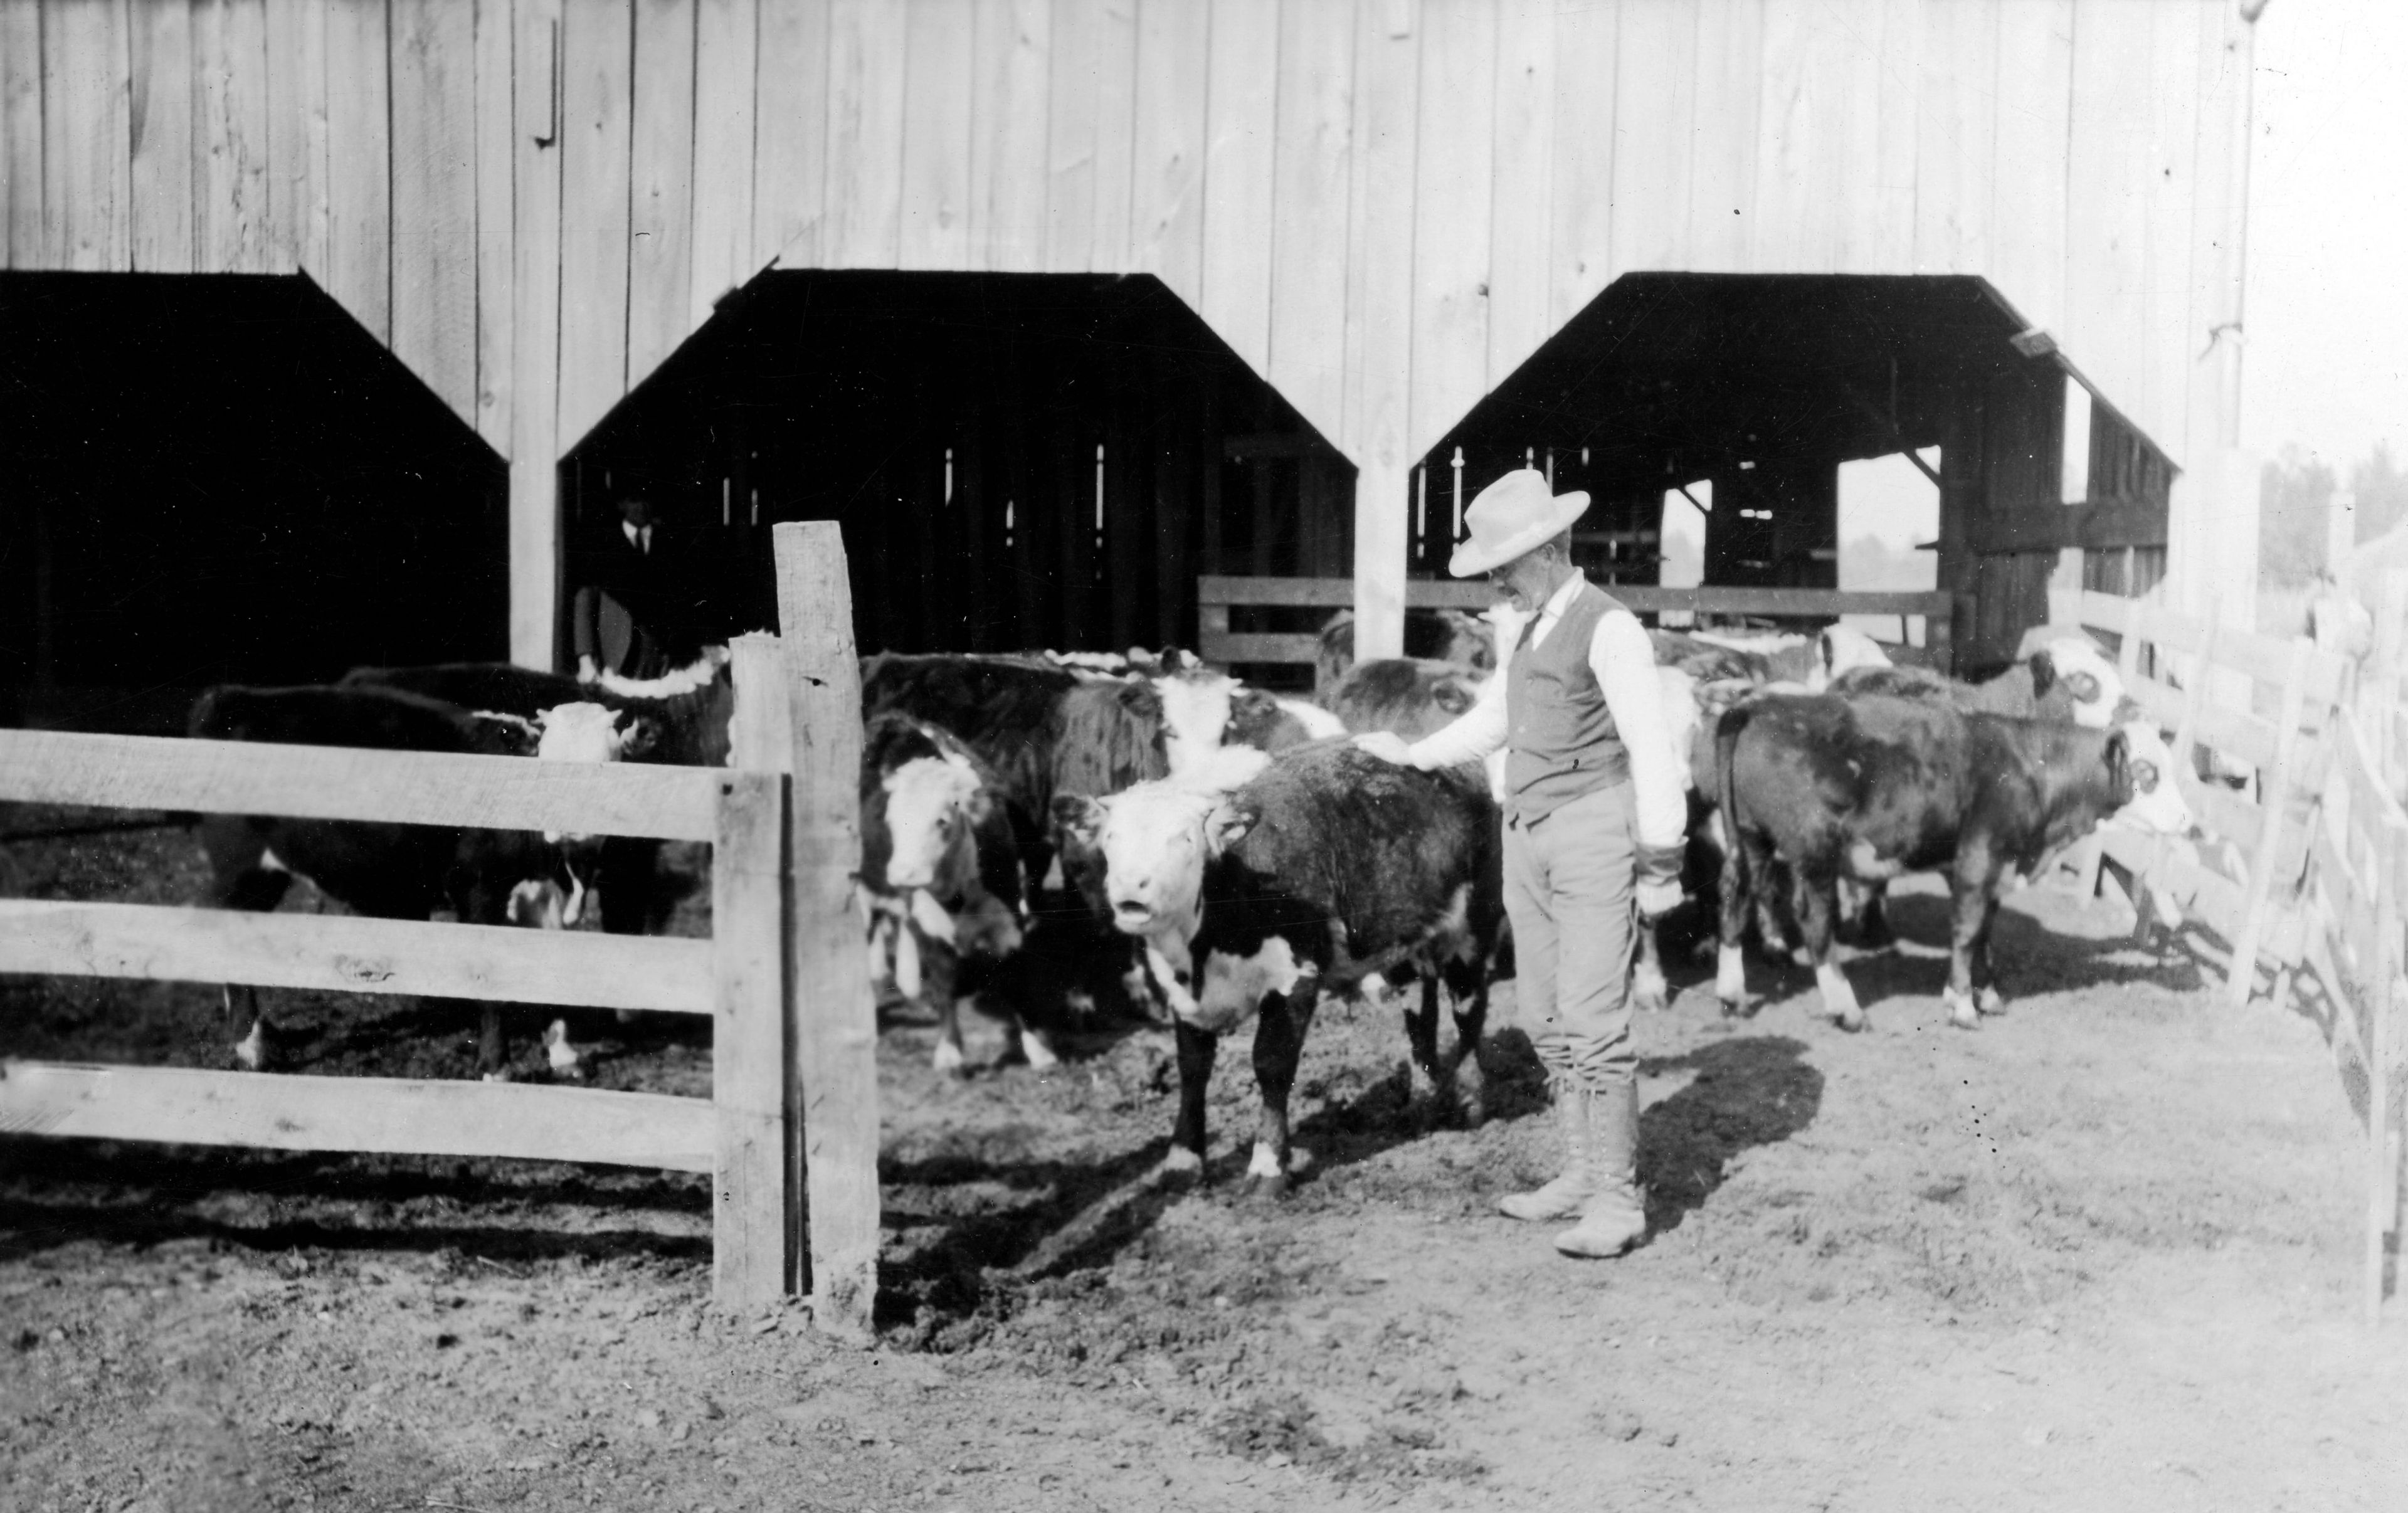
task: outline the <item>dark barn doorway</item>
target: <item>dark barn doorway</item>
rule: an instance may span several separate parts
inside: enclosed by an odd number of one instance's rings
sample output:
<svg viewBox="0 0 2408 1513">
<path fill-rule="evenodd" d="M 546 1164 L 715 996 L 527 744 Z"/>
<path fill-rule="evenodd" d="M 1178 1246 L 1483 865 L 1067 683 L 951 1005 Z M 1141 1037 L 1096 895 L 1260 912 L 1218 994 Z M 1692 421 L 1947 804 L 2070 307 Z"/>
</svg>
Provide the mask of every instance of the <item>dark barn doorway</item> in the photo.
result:
<svg viewBox="0 0 2408 1513">
<path fill-rule="evenodd" d="M 0 720 L 125 731 L 179 732 L 194 690 L 216 681 L 279 683 L 330 680 L 355 664 L 507 656 L 507 471 L 503 461 L 339 307 L 304 277 L 0 274 Z"/>
<path fill-rule="evenodd" d="M 767 526 L 791 519 L 840 521 L 852 569 L 857 640 L 864 652 L 1121 649 L 1195 640 L 1195 578 L 1215 572 L 1339 577 L 1352 574 L 1353 467 L 1170 292 L 1152 277 L 775 271 L 755 278 L 576 448 L 562 468 L 567 607 L 624 492 L 641 488 L 691 546 L 689 603 L 708 637 L 776 624 Z"/>
<path fill-rule="evenodd" d="M 2013 657 L 2022 630 L 2047 618 L 2047 587 L 2061 549 L 2163 554 L 2172 468 L 2165 454 L 2082 381 L 2045 335 L 2032 330 L 1982 278 L 1953 276 L 1783 276 L 1643 273 L 1622 277 L 1574 317 L 1422 460 L 1409 561 L 1416 576 L 1440 574 L 1456 531 L 1455 505 L 1513 466 L 1541 466 L 1560 489 L 1588 489 L 1593 505 L 1573 534 L 1584 566 L 1604 582 L 1657 583 L 1666 494 L 1686 493 L 1704 516 L 1703 583 L 1714 586 L 1838 589 L 1841 464 L 1938 449 L 1939 538 L 1914 545 L 1938 553 L 1938 583 L 1967 597 L 1954 634 L 1960 667 L 1976 668 Z M 2080 400 L 2069 450 L 2068 394 Z"/>
</svg>

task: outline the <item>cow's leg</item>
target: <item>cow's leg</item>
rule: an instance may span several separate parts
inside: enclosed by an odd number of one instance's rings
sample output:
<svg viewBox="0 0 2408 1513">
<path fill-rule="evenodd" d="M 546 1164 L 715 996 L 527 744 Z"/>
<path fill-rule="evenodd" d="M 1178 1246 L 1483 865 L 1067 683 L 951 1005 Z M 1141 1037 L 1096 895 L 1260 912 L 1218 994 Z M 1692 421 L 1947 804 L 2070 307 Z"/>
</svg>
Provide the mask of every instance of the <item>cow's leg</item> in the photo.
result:
<svg viewBox="0 0 2408 1513">
<path fill-rule="evenodd" d="M 1834 957 L 1834 935 L 1837 880 L 1800 867 L 1793 868 L 1792 901 L 1808 955 L 1813 967 L 1825 1014 L 1842 1029 L 1856 1031 L 1865 1028 L 1865 1019 L 1856 994 Z"/>
<path fill-rule="evenodd" d="M 1413 1072 L 1412 1100 L 1426 1120 L 1436 1117 L 1436 1101 L 1442 1096 L 1445 1085 L 1440 1072 L 1437 1034 L 1440 984 L 1436 971 L 1422 973 L 1418 994 L 1405 996 L 1403 1011 Z"/>
<path fill-rule="evenodd" d="M 1180 1100 L 1171 1146 L 1164 1163 L 1166 1173 L 1175 1176 L 1200 1176 L 1203 1170 L 1207 1138 L 1206 1119 L 1207 1093 L 1217 1049 L 1217 1036 L 1182 1020 L 1176 1021 L 1174 1033 L 1180 1085 Z"/>
<path fill-rule="evenodd" d="M 1633 973 L 1632 995 L 1635 1008 L 1646 1012 L 1664 1011 L 1669 1006 L 1669 991 L 1661 962 L 1660 921 L 1642 919 L 1637 921 L 1638 952 Z"/>
<path fill-rule="evenodd" d="M 1859 948 L 1868 950 L 1883 950 L 1894 946 L 1896 938 L 1886 918 L 1886 881 L 1872 881 L 1863 885 L 1861 902 L 1855 923 L 1855 936 Z"/>
<path fill-rule="evenodd" d="M 1310 1160 L 1308 1152 L 1292 1148 L 1289 1136 L 1288 1104 L 1318 989 L 1306 982 L 1289 993 L 1265 993 L 1258 1016 L 1253 1057 L 1262 1105 L 1258 1135 L 1247 1172 L 1254 1192 L 1274 1197 L 1287 1192 L 1292 1176 Z"/>
<path fill-rule="evenodd" d="M 1744 1013 L 1745 998 L 1744 942 L 1748 918 L 1756 902 L 1751 895 L 1764 891 L 1769 882 L 1767 872 L 1771 861 L 1770 850 L 1736 825 L 1729 827 L 1733 845 L 1720 875 L 1716 994 L 1726 1017 Z"/>
<path fill-rule="evenodd" d="M 273 912 L 290 889 L 291 872 L 260 864 L 266 850 L 248 825 L 236 820 L 203 827 L 203 840 L 212 864 L 212 880 L 205 900 L 208 906 L 251 912 Z M 236 1063 L 246 1070 L 266 1070 L 276 1059 L 271 1043 L 275 1033 L 262 1008 L 257 991 L 252 985 L 229 983 L 222 989 L 225 1024 L 242 1029 L 244 1036 L 231 1048 Z"/>
<path fill-rule="evenodd" d="M 1488 977 L 1484 952 L 1471 960 L 1451 963 L 1447 984 L 1453 994 L 1455 1039 L 1446 1061 L 1440 1085 L 1453 1088 L 1468 1128 L 1478 1128 L 1485 1119 L 1484 1075 L 1478 1057 L 1488 1005 Z"/>
<path fill-rule="evenodd" d="M 1992 935 L 2000 901 L 1995 888 L 1985 889 L 1985 904 L 1979 931 L 1971 955 L 1971 971 L 1976 1012 L 1988 1017 L 2004 1014 L 2003 998 L 1995 981 L 1990 953 Z"/>
<path fill-rule="evenodd" d="M 915 921 L 907 921 L 902 928 L 915 939 L 920 962 L 920 986 L 923 1002 L 935 1012 L 939 1029 L 932 1063 L 940 1075 L 962 1078 L 968 1075 L 962 1040 L 956 987 L 959 961 L 957 952 L 948 944 L 929 938 Z"/>
<path fill-rule="evenodd" d="M 1943 997 L 1952 1024 L 1970 1030 L 1979 1027 L 1980 1012 L 1975 983 L 1975 960 L 1985 946 L 1988 924 L 1996 906 L 1998 870 L 1991 863 L 1985 849 L 1968 844 L 1961 849 L 1957 865 L 1952 872 L 1952 931 L 1949 976 Z"/>
</svg>

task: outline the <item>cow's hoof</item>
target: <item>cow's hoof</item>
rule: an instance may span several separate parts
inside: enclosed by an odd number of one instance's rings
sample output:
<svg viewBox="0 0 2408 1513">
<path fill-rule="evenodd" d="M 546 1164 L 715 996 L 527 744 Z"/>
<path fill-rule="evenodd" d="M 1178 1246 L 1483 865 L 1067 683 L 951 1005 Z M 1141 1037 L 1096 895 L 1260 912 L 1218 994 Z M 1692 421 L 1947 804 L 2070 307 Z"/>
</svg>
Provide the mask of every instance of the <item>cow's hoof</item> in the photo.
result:
<svg viewBox="0 0 2408 1513">
<path fill-rule="evenodd" d="M 937 1046 L 933 1058 L 933 1066 L 938 1075 L 958 1078 L 966 1078 L 968 1074 L 965 1057 L 960 1046 L 941 1040 Z"/>
<path fill-rule="evenodd" d="M 1854 1033 L 1865 1028 L 1865 1019 L 1857 997 L 1842 970 L 1834 963 L 1826 963 L 1816 968 L 1817 984 L 1827 1016 L 1841 1029 Z"/>
<path fill-rule="evenodd" d="M 1634 971 L 1632 992 L 1633 1006 L 1641 1012 L 1663 1012 L 1669 1006 L 1668 985 L 1660 971 L 1650 970 L 1642 967 Z"/>
<path fill-rule="evenodd" d="M 1060 1062 L 1060 1056 L 1047 1045 L 1041 1036 L 1029 1032 L 1024 1035 L 1022 1043 L 1025 1059 L 1032 1070 L 1044 1071 L 1056 1067 Z"/>
<path fill-rule="evenodd" d="M 1717 1001 L 1721 1015 L 1725 1019 L 1741 1019 L 1746 1017 L 1746 1007 L 1743 1000 L 1718 996 Z"/>
<path fill-rule="evenodd" d="M 580 1053 L 569 1040 L 565 1021 L 556 1020 L 547 1027 L 543 1039 L 548 1065 L 553 1078 L 560 1080 L 583 1080 L 585 1073 Z"/>
<path fill-rule="evenodd" d="M 512 1073 L 507 1068 L 483 1071 L 480 1075 L 480 1081 L 491 1084 L 498 1084 L 509 1083 L 514 1080 Z"/>
<path fill-rule="evenodd" d="M 2003 1016 L 2005 1009 L 2002 996 L 1994 986 L 1986 986 L 1979 991 L 1975 1000 L 1975 1006 L 1978 1013 L 1985 1016 Z"/>
<path fill-rule="evenodd" d="M 1173 1145 L 1156 1170 L 1160 1180 L 1176 1185 L 1187 1185 L 1199 1182 L 1204 1175 L 1204 1163 L 1201 1154 L 1185 1147 Z"/>
<path fill-rule="evenodd" d="M 1971 996 L 1958 994 L 1952 990 L 1943 990 L 1942 1001 L 1948 1011 L 1951 1023 L 1959 1029 L 1975 1030 L 1980 1029 L 1980 1013 L 1975 1000 Z"/>
<path fill-rule="evenodd" d="M 263 1028 L 255 1024 L 249 1035 L 231 1048 L 231 1054 L 236 1064 L 241 1069 L 251 1071 L 262 1071 L 267 1068 L 269 1055 Z"/>
</svg>

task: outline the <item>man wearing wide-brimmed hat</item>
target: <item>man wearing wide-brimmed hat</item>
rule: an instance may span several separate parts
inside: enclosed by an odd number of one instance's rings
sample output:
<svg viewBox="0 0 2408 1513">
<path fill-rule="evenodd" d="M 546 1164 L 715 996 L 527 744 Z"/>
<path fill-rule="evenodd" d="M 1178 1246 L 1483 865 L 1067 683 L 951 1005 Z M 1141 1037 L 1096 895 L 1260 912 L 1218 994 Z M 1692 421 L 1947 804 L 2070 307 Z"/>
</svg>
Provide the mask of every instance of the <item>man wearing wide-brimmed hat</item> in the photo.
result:
<svg viewBox="0 0 2408 1513">
<path fill-rule="evenodd" d="M 1629 1030 L 1629 984 L 1638 915 L 1656 916 L 1677 904 L 1686 806 L 1669 738 L 1649 635 L 1628 610 L 1588 581 L 1570 559 L 1570 528 L 1588 505 L 1585 492 L 1555 495 L 1541 472 L 1522 468 L 1484 489 L 1466 512 L 1469 535 L 1449 563 L 1455 578 L 1484 574 L 1531 618 L 1505 665 L 1469 712 L 1410 747 L 1392 734 L 1359 737 L 1369 750 L 1424 768 L 1470 762 L 1507 748 L 1503 862 L 1505 903 L 1514 934 L 1517 998 L 1546 1069 L 1562 1146 L 1563 1171 L 1535 1191 L 1504 1197 L 1502 1211 L 1527 1221 L 1578 1220 L 1554 1241 L 1569 1256 L 1618 1256 L 1645 1235 L 1644 1195 L 1638 1182 L 1637 1059 Z"/>
</svg>

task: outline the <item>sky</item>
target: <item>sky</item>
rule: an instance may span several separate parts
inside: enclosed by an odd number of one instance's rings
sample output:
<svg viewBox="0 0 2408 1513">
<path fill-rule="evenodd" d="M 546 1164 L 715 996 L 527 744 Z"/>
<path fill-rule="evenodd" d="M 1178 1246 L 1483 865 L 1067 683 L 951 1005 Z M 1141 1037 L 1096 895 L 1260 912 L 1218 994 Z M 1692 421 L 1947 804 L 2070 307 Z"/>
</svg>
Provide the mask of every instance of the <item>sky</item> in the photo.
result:
<svg viewBox="0 0 2408 1513">
<path fill-rule="evenodd" d="M 2408 455 L 2408 0 L 2272 0 L 2258 23 L 2243 363 L 2243 445 L 2270 457 L 2293 443 L 2331 464 L 2342 476 L 2383 438 L 2396 456 Z"/>
</svg>

